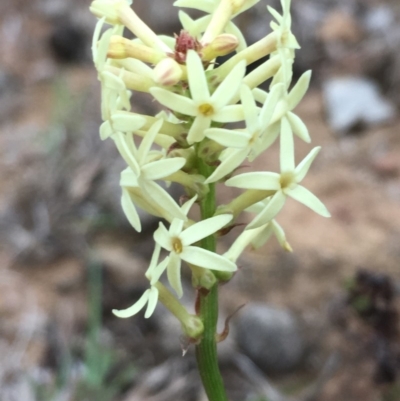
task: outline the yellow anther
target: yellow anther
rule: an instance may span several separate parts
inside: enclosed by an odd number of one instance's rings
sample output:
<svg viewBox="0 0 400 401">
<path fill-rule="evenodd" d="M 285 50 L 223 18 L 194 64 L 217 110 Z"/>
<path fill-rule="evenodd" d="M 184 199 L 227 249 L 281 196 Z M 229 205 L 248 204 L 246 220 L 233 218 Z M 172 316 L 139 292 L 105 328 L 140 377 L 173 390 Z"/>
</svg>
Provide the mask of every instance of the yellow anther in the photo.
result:
<svg viewBox="0 0 400 401">
<path fill-rule="evenodd" d="M 204 103 L 198 107 L 199 112 L 205 116 L 210 116 L 214 114 L 214 110 L 213 106 L 207 103 Z"/>
<path fill-rule="evenodd" d="M 293 184 L 295 183 L 295 176 L 293 172 L 283 172 L 280 176 L 280 185 L 282 189 L 288 188 Z"/>
<path fill-rule="evenodd" d="M 180 239 L 176 237 L 177 238 L 173 238 L 172 243 L 172 247 L 175 253 L 180 254 L 182 251 L 183 247 L 182 243 Z"/>
</svg>

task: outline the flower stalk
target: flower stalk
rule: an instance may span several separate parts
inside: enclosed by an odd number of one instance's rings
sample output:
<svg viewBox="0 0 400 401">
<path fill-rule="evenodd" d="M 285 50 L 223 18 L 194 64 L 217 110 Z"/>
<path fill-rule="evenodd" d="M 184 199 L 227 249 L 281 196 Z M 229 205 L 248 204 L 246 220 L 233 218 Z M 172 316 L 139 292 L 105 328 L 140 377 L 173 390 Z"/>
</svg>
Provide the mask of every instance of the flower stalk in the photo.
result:
<svg viewBox="0 0 400 401">
<path fill-rule="evenodd" d="M 267 7 L 274 19 L 266 36 L 248 47 L 242 33 L 232 20 L 260 0 L 176 0 L 175 6 L 196 9 L 208 14 L 195 20 L 181 10 L 179 16 L 183 31 L 171 37 L 157 35 L 132 9 L 132 0 L 94 0 L 90 9 L 99 20 L 95 29 L 92 44 L 93 59 L 101 86 L 101 114 L 100 139 L 113 141 L 126 165 L 120 176 L 121 206 L 129 222 L 136 231 L 141 232 L 142 224 L 138 208 L 160 219 L 159 224 L 153 235 L 155 248 L 145 275 L 150 286 L 132 306 L 112 312 L 119 318 L 129 318 L 143 310 L 145 318 L 151 318 L 159 300 L 175 316 L 190 344 L 195 344 L 199 371 L 209 401 L 228 401 L 218 364 L 216 341 L 228 335 L 228 330 L 217 336 L 219 283 L 234 279 L 239 257 L 247 247 L 260 248 L 273 236 L 285 251 L 292 251 L 283 229 L 275 219 L 284 207 L 287 197 L 292 198 L 324 217 L 329 217 L 329 212 L 320 200 L 301 184 L 320 148 L 316 146 L 301 163 L 296 163 L 294 150 L 295 140 L 310 142 L 308 129 L 294 110 L 308 89 L 312 73 L 306 72 L 292 85 L 294 57 L 299 45 L 291 30 L 290 0 L 281 0 L 282 13 Z M 241 173 L 237 171 L 243 163 L 249 164 L 266 151 L 276 140 L 280 143 L 280 172 L 261 171 Z M 193 314 L 179 301 L 184 293 L 181 270 L 189 267 L 192 277 L 192 285 L 198 294 Z M 134 108 L 136 92 L 147 94 L 151 101 L 165 109 L 154 116 L 141 114 Z M 224 254 L 217 253 L 217 240 L 233 229 L 243 229 Z M 236 187 L 244 191 L 221 206 L 216 197 L 217 188 Z M 179 203 L 166 189 L 171 182 L 181 187 Z M 266 56 L 270 57 L 246 76 L 246 67 Z M 216 61 L 217 57 L 231 55 L 230 59 L 220 65 Z M 123 36 L 125 27 L 136 37 L 130 40 Z M 200 208 L 200 219 L 192 218 L 192 209 Z M 268 91 L 257 88 L 268 80 Z M 250 218 L 240 221 L 244 213 L 252 214 Z"/>
<path fill-rule="evenodd" d="M 198 291 L 198 315 L 202 320 L 204 327 L 204 331 L 200 343 L 196 345 L 196 356 L 199 372 L 207 395 L 210 401 L 227 401 L 225 389 L 218 364 L 217 347 L 216 339 L 218 316 L 218 282 L 212 288 L 206 291 Z M 216 209 L 215 184 L 210 184 L 210 188 L 209 192 L 200 204 L 201 214 L 202 220 L 214 215 Z M 215 236 L 208 236 L 202 240 L 201 244 L 202 248 L 215 252 L 216 248 L 216 241 Z M 199 171 L 206 177 L 212 175 L 212 169 L 199 158 Z"/>
</svg>

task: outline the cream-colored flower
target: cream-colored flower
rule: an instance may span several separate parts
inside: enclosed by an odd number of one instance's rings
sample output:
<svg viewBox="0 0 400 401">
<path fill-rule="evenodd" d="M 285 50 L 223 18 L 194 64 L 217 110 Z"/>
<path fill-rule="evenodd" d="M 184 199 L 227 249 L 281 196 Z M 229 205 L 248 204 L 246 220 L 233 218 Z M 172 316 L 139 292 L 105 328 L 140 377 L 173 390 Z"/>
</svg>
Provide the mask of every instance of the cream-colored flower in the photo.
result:
<svg viewBox="0 0 400 401">
<path fill-rule="evenodd" d="M 274 86 L 260 111 L 256 104 L 251 89 L 246 85 L 242 85 L 241 90 L 241 100 L 244 110 L 246 129 L 242 131 L 236 131 L 219 128 L 210 128 L 205 131 L 205 136 L 228 148 L 223 153 L 220 158 L 221 163 L 206 181 L 206 183 L 211 183 L 217 181 L 230 173 L 241 164 L 248 157 L 251 162 L 257 154 L 261 145 L 262 138 L 268 127 L 273 113 L 282 91 L 282 86 Z"/>
<path fill-rule="evenodd" d="M 253 248 L 257 249 L 264 245 L 272 235 L 274 235 L 283 249 L 289 252 L 293 251 L 291 247 L 286 238 L 285 232 L 278 222 L 274 218 L 270 222 L 260 227 L 252 230 L 256 230 L 251 241 Z M 271 198 L 265 200 L 257 203 L 246 209 L 246 211 L 258 214 L 262 212 L 269 202 L 270 202 Z M 248 231 L 253 231 L 251 230 L 245 230 Z"/>
<path fill-rule="evenodd" d="M 180 10 L 179 14 L 179 18 L 183 28 L 192 36 L 198 39 L 200 39 L 201 34 L 206 30 L 211 20 L 212 16 L 208 15 L 195 20 L 194 20 L 186 13 Z M 230 21 L 226 26 L 223 32 L 229 34 L 233 35 L 237 38 L 238 44 L 235 51 L 239 52 L 246 48 L 247 46 L 245 39 L 242 33 L 238 27 L 234 23 Z"/>
<path fill-rule="evenodd" d="M 264 245 L 273 233 L 282 247 L 283 248 L 291 253 L 292 249 L 286 239 L 285 233 L 280 225 L 274 220 L 271 221 L 257 228 L 244 230 L 236 239 L 227 252 L 223 256 L 236 263 L 236 262 L 246 247 L 251 244 L 253 248 L 257 249 Z M 261 208 L 265 205 L 261 204 Z"/>
<path fill-rule="evenodd" d="M 158 264 L 159 257 L 160 253 L 160 245 L 156 244 L 149 267 L 146 273 L 146 277 L 150 280 L 150 288 L 146 290 L 137 302 L 128 308 L 123 310 L 112 310 L 113 314 L 121 318 L 128 318 L 138 313 L 147 303 L 147 306 L 145 314 L 145 318 L 149 318 L 153 313 L 157 305 L 159 292 L 156 285 L 160 277 L 165 270 L 167 265 L 169 261 L 168 257 Z"/>
<path fill-rule="evenodd" d="M 215 18 L 213 14 L 218 13 L 221 1 L 222 0 L 207 0 L 203 1 L 193 0 L 177 0 L 174 4 L 174 6 L 188 8 L 192 8 L 211 14 L 208 16 L 200 18 L 202 27 L 200 33 L 206 31 L 210 23 L 212 18 L 220 22 L 220 26 L 214 29 L 202 38 L 203 44 L 206 44 L 213 40 L 216 36 L 223 32 L 231 34 L 237 37 L 239 44 L 237 51 L 243 50 L 246 46 L 246 42 L 244 37 L 240 30 L 231 20 L 260 1 L 258 0 L 227 0 L 232 4 L 226 8 L 231 10 L 231 14 L 227 16 L 228 21 L 221 21 L 225 15 L 216 14 Z M 183 26 L 188 26 L 189 24 L 185 24 L 181 21 Z M 225 9 L 220 12 L 224 14 Z M 187 23 L 188 19 L 186 19 L 185 23 Z"/>
<path fill-rule="evenodd" d="M 100 127 L 100 136 L 102 140 L 104 140 L 114 133 L 118 131 L 114 126 L 113 120 L 124 110 L 130 110 L 130 97 L 131 93 L 127 90 L 123 80 L 119 77 L 107 71 L 102 71 L 99 75 L 101 83 L 102 95 L 101 111 L 104 122 Z M 136 116 L 129 121 L 129 131 L 135 131 L 144 125 L 145 121 L 142 117 L 136 115 Z"/>
<path fill-rule="evenodd" d="M 112 136 L 119 151 L 129 167 L 121 173 L 120 185 L 123 188 L 121 202 L 124 211 L 129 221 L 137 231 L 141 231 L 141 226 L 138 214 L 135 208 L 134 201 L 140 207 L 152 214 L 159 217 L 163 217 L 170 221 L 175 217 L 185 218 L 185 216 L 179 207 L 170 195 L 159 185 L 155 181 L 166 177 L 181 169 L 186 162 L 186 159 L 179 157 L 167 159 L 163 157 L 163 152 L 151 152 L 151 147 L 157 134 L 164 120 L 159 119 L 149 130 L 145 135 L 138 149 L 135 146 L 132 135 L 125 135 L 119 132 Z"/>
<path fill-rule="evenodd" d="M 143 43 L 152 48 L 168 52 L 169 48 L 160 39 L 136 14 L 130 6 L 133 2 L 130 0 L 94 0 L 90 7 L 90 11 L 99 18 L 105 17 L 107 23 L 120 25 L 124 25 L 140 39 Z"/>
<path fill-rule="evenodd" d="M 289 93 L 284 93 L 277 104 L 268 129 L 264 134 L 259 149 L 258 147 L 257 156 L 263 152 L 275 141 L 282 129 L 282 122 L 284 118 L 290 125 L 292 132 L 307 143 L 311 143 L 311 140 L 308 129 L 304 123 L 293 111 L 297 106 L 304 96 L 309 86 L 311 75 L 311 71 L 306 71 L 299 79 L 296 84 Z M 254 96 L 254 97 L 258 102 L 263 103 L 268 99 L 268 93 L 257 88 L 252 91 Z"/>
<path fill-rule="evenodd" d="M 209 128 L 212 121 L 220 122 L 224 123 L 229 122 L 235 122 L 243 120 L 243 107 L 240 105 L 229 105 L 229 103 L 239 89 L 240 85 L 245 73 L 245 62 L 239 63 L 228 75 L 221 83 L 211 96 L 210 93 L 207 80 L 201 60 L 197 53 L 190 49 L 187 54 L 187 64 L 188 80 L 191 98 L 176 94 L 164 89 L 155 87 L 150 89 L 150 92 L 154 97 L 159 102 L 172 110 L 185 115 L 194 117 L 194 120 L 190 128 L 187 139 L 188 143 L 200 142 L 204 137 L 204 131 Z"/>
<path fill-rule="evenodd" d="M 277 44 L 278 49 L 282 48 L 295 49 L 299 49 L 300 47 L 295 37 L 291 31 L 291 25 L 292 21 L 290 12 L 291 0 L 281 0 L 282 14 L 281 16 L 275 9 L 270 6 L 267 6 L 268 10 L 276 20 L 276 22 L 272 21 L 270 25 L 272 30 L 276 33 L 277 37 L 278 45 Z"/>
<path fill-rule="evenodd" d="M 186 13 L 180 10 L 178 16 L 184 30 L 188 32 L 191 36 L 197 39 L 200 39 L 200 35 L 204 32 L 211 19 L 210 15 L 205 16 L 198 19 L 194 20 Z"/>
<path fill-rule="evenodd" d="M 295 56 L 295 50 L 300 48 L 296 38 L 291 31 L 291 17 L 290 10 L 291 0 L 281 0 L 282 14 L 281 16 L 276 10 L 269 6 L 267 6 L 268 10 L 276 20 L 271 22 L 270 26 L 276 36 L 277 43 L 276 46 L 277 47 L 276 51 L 271 54 L 270 56 L 279 55 L 281 62 L 281 66 L 278 71 L 274 76 L 271 83 L 271 87 L 277 83 L 284 83 L 287 90 L 291 82 L 293 73 L 292 68 Z"/>
<path fill-rule="evenodd" d="M 230 179 L 226 182 L 226 185 L 240 188 L 264 190 L 276 190 L 276 192 L 260 213 L 257 216 L 246 228 L 251 229 L 259 227 L 271 221 L 277 215 L 284 205 L 287 197 L 289 196 L 308 207 L 317 213 L 325 217 L 330 217 L 330 214 L 326 208 L 319 199 L 308 190 L 299 184 L 303 179 L 307 173 L 313 161 L 320 150 L 320 147 L 314 148 L 296 168 L 294 162 L 294 158 L 293 137 L 290 125 L 285 117 L 282 121 L 280 165 L 281 173 L 265 172 L 257 172 L 241 174 Z"/>
<path fill-rule="evenodd" d="M 231 272 L 236 270 L 236 265 L 232 262 L 220 255 L 193 245 L 204 238 L 215 233 L 231 221 L 233 215 L 219 215 L 196 223 L 184 229 L 185 219 L 174 219 L 171 224 L 168 231 L 161 221 L 158 228 L 154 234 L 154 240 L 163 248 L 170 252 L 167 272 L 169 283 L 180 298 L 183 293 L 181 279 L 181 260 L 194 265 L 208 269 L 222 271 L 227 271 Z M 186 215 L 194 201 L 193 198 L 183 206 Z"/>
</svg>

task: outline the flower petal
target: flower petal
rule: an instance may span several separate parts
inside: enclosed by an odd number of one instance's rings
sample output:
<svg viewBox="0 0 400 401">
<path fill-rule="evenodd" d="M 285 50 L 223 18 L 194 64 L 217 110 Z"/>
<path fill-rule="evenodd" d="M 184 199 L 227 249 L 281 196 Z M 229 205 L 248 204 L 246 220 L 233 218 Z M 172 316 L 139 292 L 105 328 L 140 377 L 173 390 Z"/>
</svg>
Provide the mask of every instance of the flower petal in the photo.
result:
<svg viewBox="0 0 400 401">
<path fill-rule="evenodd" d="M 145 275 L 149 280 L 152 278 L 149 278 L 156 267 L 159 259 L 161 248 L 161 246 L 157 243 L 155 243 L 155 247 L 153 252 L 149 266 L 145 274 Z"/>
<path fill-rule="evenodd" d="M 139 156 L 139 162 L 141 165 L 145 163 L 146 157 L 148 154 L 161 127 L 163 123 L 163 119 L 158 119 L 156 122 L 155 121 L 145 135 L 140 145 L 138 150 Z"/>
<path fill-rule="evenodd" d="M 159 185 L 153 181 L 144 181 L 142 185 L 143 190 L 148 193 L 149 197 L 158 205 L 163 212 L 162 216 L 166 218 L 170 216 L 177 218 L 186 219 L 186 217 L 183 213 L 178 205 L 170 195 Z"/>
<path fill-rule="evenodd" d="M 107 44 L 105 47 L 103 44 L 103 48 L 105 48 L 104 54 L 99 56 L 99 52 L 98 48 L 100 44 L 99 41 L 101 35 L 102 29 L 104 25 L 106 17 L 101 17 L 96 24 L 95 29 L 93 34 L 91 50 L 92 52 L 92 58 L 96 67 L 98 66 L 98 62 L 106 59 L 106 55 L 108 50 L 108 40 L 109 38 L 106 38 L 106 42 Z M 109 35 L 109 37 L 111 36 L 112 32 L 112 29 L 107 30 L 111 32 Z M 104 34 L 103 33 L 102 38 L 103 39 L 104 38 Z"/>
<path fill-rule="evenodd" d="M 150 279 L 150 283 L 152 286 L 156 284 L 159 280 L 160 276 L 164 273 L 165 269 L 166 269 L 169 262 L 170 257 L 168 255 L 161 263 L 156 266 L 152 270 L 149 275 L 149 277 L 145 276 Z"/>
<path fill-rule="evenodd" d="M 176 237 L 180 235 L 182 231 L 183 226 L 185 222 L 185 220 L 174 218 L 171 223 L 169 230 L 169 235 L 172 237 Z"/>
<path fill-rule="evenodd" d="M 245 117 L 244 118 L 244 113 L 243 106 L 241 105 L 228 105 L 217 111 L 212 117 L 213 121 L 225 123 L 243 121 Z"/>
<path fill-rule="evenodd" d="M 129 222 L 137 232 L 141 232 L 141 224 L 139 216 L 133 203 L 129 195 L 129 192 L 124 188 L 122 188 L 121 204 L 123 211 Z"/>
<path fill-rule="evenodd" d="M 205 131 L 205 136 L 213 140 L 223 146 L 234 148 L 243 148 L 247 146 L 251 137 L 247 132 L 237 131 L 227 129 L 217 128 L 210 128 Z"/>
<path fill-rule="evenodd" d="M 228 186 L 232 186 L 240 188 L 252 189 L 269 190 L 280 190 L 280 184 L 279 180 L 281 175 L 273 172 L 252 172 L 238 175 L 227 180 L 225 184 Z"/>
<path fill-rule="evenodd" d="M 203 65 L 201 60 L 198 54 L 193 50 L 188 50 L 187 55 L 186 62 L 187 66 L 188 80 L 191 96 L 195 103 L 206 103 L 210 101 L 210 95 L 208 87 L 208 83 L 205 75 Z"/>
<path fill-rule="evenodd" d="M 147 180 L 156 180 L 161 179 L 170 175 L 181 169 L 186 163 L 186 159 L 182 157 L 178 157 L 174 158 L 159 160 L 147 164 L 142 167 L 142 176 Z"/>
<path fill-rule="evenodd" d="M 302 186 L 298 185 L 296 187 L 287 191 L 287 195 L 308 207 L 315 212 L 320 215 L 324 217 L 329 217 L 331 216 L 329 212 L 323 203 L 311 192 L 307 189 Z"/>
<path fill-rule="evenodd" d="M 167 274 L 168 280 L 172 288 L 174 289 L 180 299 L 182 297 L 183 293 L 182 285 L 181 280 L 181 260 L 180 255 L 175 254 L 177 253 L 172 252 L 170 256 L 170 259 L 167 268 Z"/>
<path fill-rule="evenodd" d="M 281 172 L 289 172 L 294 171 L 295 167 L 294 152 L 294 140 L 292 130 L 290 125 L 285 116 L 281 120 L 280 148 L 280 166 Z"/>
<path fill-rule="evenodd" d="M 299 164 L 296 168 L 295 171 L 296 178 L 296 182 L 300 182 L 303 180 L 307 173 L 311 165 L 315 158 L 318 154 L 321 148 L 322 147 L 314 147 L 309 153 Z"/>
<path fill-rule="evenodd" d="M 188 133 L 187 140 L 188 144 L 192 144 L 195 142 L 199 142 L 203 140 L 205 134 L 205 130 L 208 129 L 211 123 L 211 119 L 210 117 L 206 117 L 202 115 L 198 115 L 195 119 Z"/>
<path fill-rule="evenodd" d="M 194 246 L 187 246 L 180 255 L 181 259 L 191 264 L 201 267 L 213 270 L 222 271 L 227 271 L 232 272 L 237 270 L 236 264 L 226 258 L 222 256 L 207 250 Z"/>
<path fill-rule="evenodd" d="M 280 131 L 280 121 L 277 121 L 277 122 L 269 126 L 266 130 L 262 135 L 261 140 L 261 144 L 259 148 L 260 149 L 254 149 L 255 151 L 256 156 L 260 155 L 262 153 L 272 145 L 275 141 L 279 135 Z"/>
<path fill-rule="evenodd" d="M 108 71 L 103 70 L 102 72 L 101 70 L 100 77 L 101 81 L 105 87 L 112 90 L 117 92 L 121 92 L 126 90 L 126 87 L 124 81 L 119 77 Z"/>
<path fill-rule="evenodd" d="M 297 115 L 291 112 L 287 112 L 286 116 L 291 126 L 294 133 L 300 138 L 307 143 L 311 143 L 311 140 L 307 126 L 304 123 Z"/>
<path fill-rule="evenodd" d="M 189 98 L 176 94 L 161 88 L 154 87 L 150 88 L 150 92 L 157 101 L 166 107 L 173 110 L 186 115 L 195 116 L 198 114 L 198 111 L 194 104 L 193 100 Z"/>
<path fill-rule="evenodd" d="M 197 197 L 197 194 L 194 196 L 189 200 L 184 203 L 181 207 L 182 212 L 186 215 L 188 214 L 191 208 L 196 201 L 198 196 Z"/>
<path fill-rule="evenodd" d="M 286 236 L 283 229 L 276 220 L 271 220 L 270 224 L 275 235 L 279 243 L 284 250 L 291 252 L 293 251 L 290 245 L 286 240 Z"/>
<path fill-rule="evenodd" d="M 268 97 L 268 92 L 265 91 L 259 88 L 255 88 L 252 90 L 254 98 L 256 101 L 257 102 L 263 104 L 265 103 Z"/>
<path fill-rule="evenodd" d="M 187 14 L 181 10 L 180 9 L 178 16 L 182 26 L 184 30 L 186 30 L 191 36 L 196 38 L 202 33 L 205 31 L 211 19 L 211 15 L 208 15 L 195 20 L 194 20 Z"/>
<path fill-rule="evenodd" d="M 104 122 L 103 122 L 100 127 L 100 136 L 101 140 L 104 140 L 110 137 L 114 132 L 114 130 L 109 121 L 108 120 Z"/>
<path fill-rule="evenodd" d="M 271 90 L 266 99 L 260 112 L 260 116 L 259 117 L 261 124 L 263 130 L 267 128 L 271 121 L 274 112 L 279 100 L 283 93 L 284 85 L 282 84 L 276 84 Z"/>
<path fill-rule="evenodd" d="M 150 289 L 146 290 L 138 301 L 130 307 L 126 309 L 122 310 L 112 310 L 113 314 L 120 318 L 128 318 L 138 313 L 146 304 L 148 302 Z"/>
<path fill-rule="evenodd" d="M 253 220 L 245 229 L 252 229 L 257 228 L 271 221 L 279 212 L 285 204 L 286 197 L 281 191 L 277 191 L 275 195 L 271 199 L 261 213 L 256 216 Z"/>
<path fill-rule="evenodd" d="M 259 111 L 255 101 L 254 97 L 250 88 L 246 84 L 242 84 L 240 91 L 241 102 L 243 106 L 246 126 L 248 132 L 252 133 L 258 129 L 258 117 Z"/>
<path fill-rule="evenodd" d="M 257 229 L 251 230 L 252 229 L 243 231 L 245 232 L 249 231 L 251 232 L 257 230 L 258 230 L 257 235 L 256 234 L 251 242 L 252 246 L 254 249 L 258 249 L 264 245 L 268 240 L 271 236 L 273 232 L 271 224 L 273 220 L 272 221 L 268 223 L 265 225 L 261 226 Z"/>
<path fill-rule="evenodd" d="M 116 132 L 112 137 L 117 148 L 120 154 L 128 165 L 137 176 L 141 175 L 140 174 L 140 168 L 138 163 L 130 148 L 128 146 L 125 140 L 124 135 L 126 135 L 120 132 Z"/>
<path fill-rule="evenodd" d="M 158 299 L 158 290 L 156 287 L 152 286 L 149 291 L 148 298 L 148 303 L 144 317 L 147 319 L 148 318 L 152 315 L 157 305 Z"/>
<path fill-rule="evenodd" d="M 236 49 L 235 50 L 236 52 L 240 52 L 246 48 L 247 44 L 244 36 L 240 29 L 231 21 L 229 21 L 226 26 L 224 31 L 227 33 L 234 35 L 238 40 L 238 45 Z"/>
<path fill-rule="evenodd" d="M 213 103 L 218 110 L 229 103 L 239 90 L 243 78 L 245 74 L 246 68 L 246 64 L 245 60 L 241 60 L 231 71 L 220 84 L 211 96 Z"/>
<path fill-rule="evenodd" d="M 215 182 L 233 172 L 235 168 L 236 168 L 245 160 L 249 151 L 248 147 L 244 149 L 227 149 L 228 156 L 224 157 L 221 163 L 207 179 L 204 184 L 206 184 Z"/>
<path fill-rule="evenodd" d="M 134 132 L 138 130 L 143 127 L 146 122 L 145 118 L 137 114 L 132 113 L 125 111 L 117 111 L 112 114 L 111 119 L 112 125 L 115 131 L 128 132 Z"/>
<path fill-rule="evenodd" d="M 180 236 L 183 246 L 190 245 L 206 237 L 215 233 L 231 221 L 233 216 L 230 214 L 223 214 L 206 219 L 198 222 L 191 226 L 187 228 L 182 232 Z"/>
<path fill-rule="evenodd" d="M 207 29 L 207 27 L 211 20 L 211 15 L 207 15 L 198 19 L 194 20 L 187 14 L 180 9 L 178 16 L 182 26 L 185 31 L 189 32 L 190 35 L 196 38 L 203 32 Z"/>
<path fill-rule="evenodd" d="M 156 243 L 158 243 L 160 246 L 168 251 L 172 251 L 171 237 L 168 231 L 162 222 L 161 223 L 160 221 L 159 226 L 155 232 L 154 231 L 153 237 Z"/>
<path fill-rule="evenodd" d="M 200 1 L 196 0 L 178 0 L 173 3 L 174 6 L 179 7 L 193 8 L 207 13 L 212 13 L 216 7 L 215 6 L 215 1 L 205 0 Z"/>
<path fill-rule="evenodd" d="M 298 104 L 304 96 L 308 89 L 311 78 L 311 70 L 309 70 L 302 74 L 302 75 L 297 82 L 290 92 L 288 96 L 288 98 L 289 110 L 293 110 Z"/>
<path fill-rule="evenodd" d="M 128 167 L 122 171 L 120 177 L 120 186 L 123 187 L 135 187 L 135 188 L 139 187 L 138 178 L 136 174 L 134 173 L 130 167 Z"/>
<path fill-rule="evenodd" d="M 263 228 L 251 230 L 244 230 L 236 239 L 229 249 L 223 256 L 236 263 L 236 261 L 244 250 L 254 239 L 257 235 L 262 229 Z"/>
</svg>

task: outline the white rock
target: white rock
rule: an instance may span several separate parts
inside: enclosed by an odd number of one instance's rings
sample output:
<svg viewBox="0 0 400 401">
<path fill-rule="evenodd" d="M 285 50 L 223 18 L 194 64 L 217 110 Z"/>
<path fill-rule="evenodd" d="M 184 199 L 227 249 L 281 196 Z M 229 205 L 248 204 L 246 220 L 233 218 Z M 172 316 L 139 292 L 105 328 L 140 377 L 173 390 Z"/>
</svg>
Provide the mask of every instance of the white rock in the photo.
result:
<svg viewBox="0 0 400 401">
<path fill-rule="evenodd" d="M 372 125 L 378 125 L 388 122 L 395 117 L 395 108 L 390 102 L 382 97 L 377 86 L 373 81 L 362 77 L 349 76 L 329 79 L 323 84 L 323 93 L 325 104 L 327 111 L 329 124 L 334 130 L 342 133 L 346 133 L 359 124 Z"/>
</svg>

